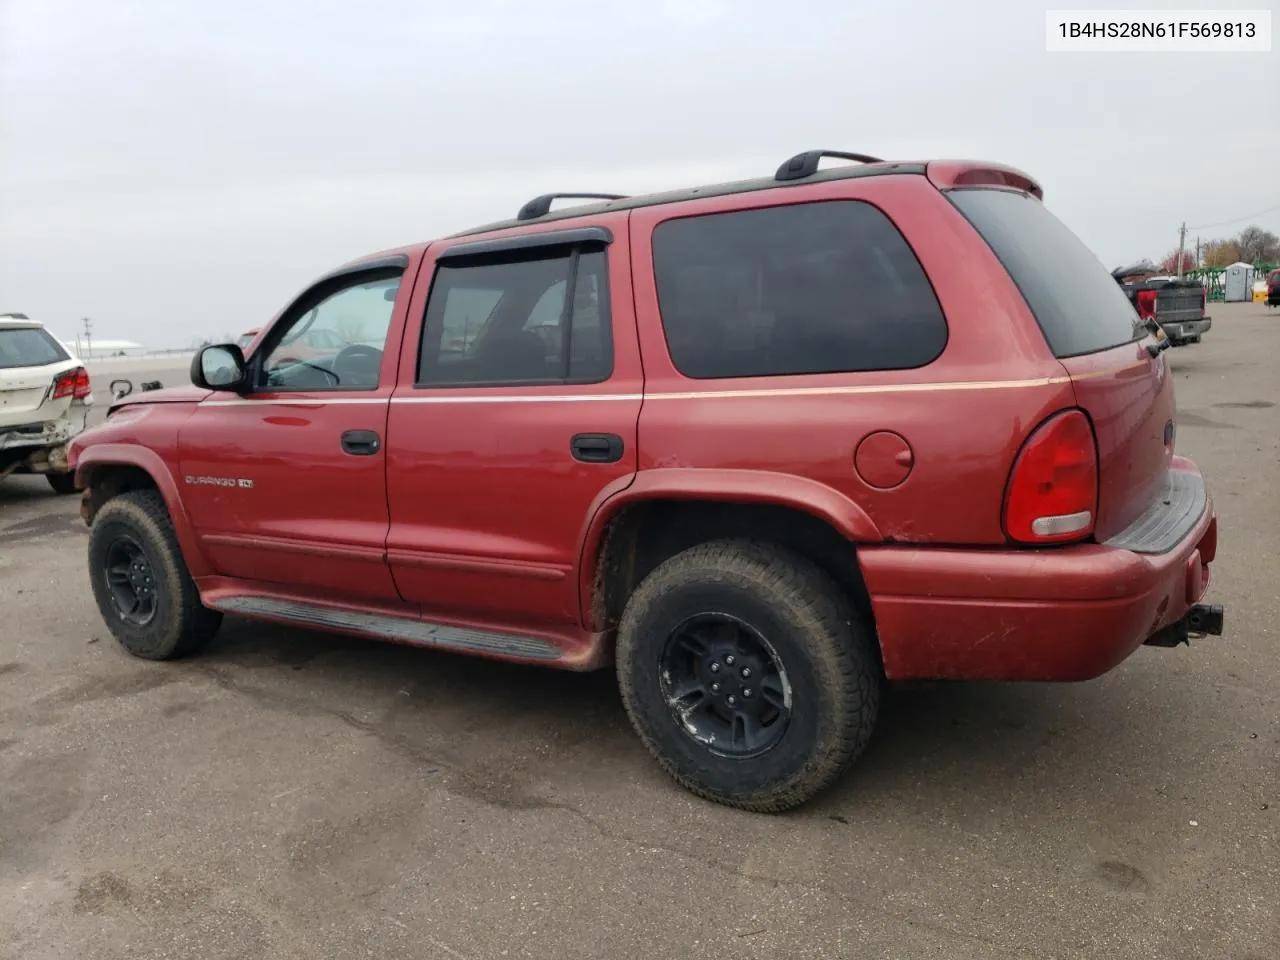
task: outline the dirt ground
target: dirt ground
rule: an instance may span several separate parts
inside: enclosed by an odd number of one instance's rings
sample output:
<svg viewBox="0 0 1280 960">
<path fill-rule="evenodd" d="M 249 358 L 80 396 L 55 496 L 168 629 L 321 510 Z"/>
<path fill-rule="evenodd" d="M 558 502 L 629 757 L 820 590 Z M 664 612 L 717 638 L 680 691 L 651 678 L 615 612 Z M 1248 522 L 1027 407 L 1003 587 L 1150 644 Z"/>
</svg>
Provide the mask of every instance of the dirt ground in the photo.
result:
<svg viewBox="0 0 1280 960">
<path fill-rule="evenodd" d="M 1143 648 L 1109 676 L 1082 685 L 937 686 L 893 693 L 870 751 L 833 791 L 795 814 L 773 818 L 735 812 L 694 799 L 666 779 L 631 733 L 609 672 L 581 677 L 229 620 L 208 654 L 183 663 L 151 664 L 126 657 L 103 627 L 86 583 L 85 534 L 74 498 L 56 498 L 37 477 L 0 482 L 0 957 L 24 960 L 123 958 L 354 958 L 452 960 L 511 957 L 906 958 L 1125 958 L 1275 960 L 1280 956 L 1280 467 L 1280 313 L 1259 305 L 1213 305 L 1215 326 L 1202 344 L 1172 351 L 1179 402 L 1178 451 L 1201 462 L 1220 510 L 1221 543 L 1210 600 L 1227 605 L 1226 635 L 1172 651 Z"/>
</svg>

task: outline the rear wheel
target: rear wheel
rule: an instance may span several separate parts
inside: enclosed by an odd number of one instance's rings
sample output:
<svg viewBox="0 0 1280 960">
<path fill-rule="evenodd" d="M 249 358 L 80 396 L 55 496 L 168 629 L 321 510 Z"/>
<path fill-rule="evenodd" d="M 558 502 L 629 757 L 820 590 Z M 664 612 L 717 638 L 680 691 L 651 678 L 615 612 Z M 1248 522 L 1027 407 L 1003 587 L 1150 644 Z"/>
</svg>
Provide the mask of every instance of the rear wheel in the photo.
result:
<svg viewBox="0 0 1280 960">
<path fill-rule="evenodd" d="M 142 658 L 158 660 L 177 658 L 195 652 L 213 637 L 221 622 L 221 613 L 204 608 L 183 559 L 167 510 L 158 492 L 133 491 L 111 499 L 99 510 L 90 532 L 89 553 L 90 580 L 97 604 L 109 630 L 129 653 Z"/>
<path fill-rule="evenodd" d="M 879 710 L 881 673 L 870 632 L 842 592 L 817 566 L 793 551 L 754 541 L 720 541 L 696 546 L 665 561 L 642 582 L 626 605 L 618 633 L 617 669 L 624 702 L 639 735 L 663 768 L 679 783 L 699 796 L 735 807 L 762 812 L 781 812 L 801 805 L 835 780 L 866 746 Z"/>
<path fill-rule="evenodd" d="M 49 485 L 56 494 L 63 495 L 67 495 L 75 493 L 77 489 L 75 483 L 75 474 L 70 472 L 61 473 L 57 472 L 52 472 L 44 474 Z"/>
</svg>

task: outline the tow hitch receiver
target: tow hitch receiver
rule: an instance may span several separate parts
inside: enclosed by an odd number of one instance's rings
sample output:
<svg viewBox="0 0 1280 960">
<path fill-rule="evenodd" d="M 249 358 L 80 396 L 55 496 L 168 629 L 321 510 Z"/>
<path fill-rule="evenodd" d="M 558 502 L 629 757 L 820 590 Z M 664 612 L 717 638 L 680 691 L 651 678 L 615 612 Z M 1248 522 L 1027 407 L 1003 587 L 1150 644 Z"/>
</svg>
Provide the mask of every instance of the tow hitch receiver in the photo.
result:
<svg viewBox="0 0 1280 960">
<path fill-rule="evenodd" d="M 1143 643 L 1157 647 L 1172 648 L 1184 643 L 1189 644 L 1189 637 L 1219 636 L 1223 633 L 1224 611 L 1222 605 L 1196 604 L 1190 610 L 1185 617 L 1167 626 L 1151 636 Z"/>
<path fill-rule="evenodd" d="M 1189 635 L 1202 636 L 1206 635 L 1219 636 L 1223 633 L 1224 617 L 1224 611 L 1222 605 L 1195 604 L 1186 617 Z"/>
</svg>

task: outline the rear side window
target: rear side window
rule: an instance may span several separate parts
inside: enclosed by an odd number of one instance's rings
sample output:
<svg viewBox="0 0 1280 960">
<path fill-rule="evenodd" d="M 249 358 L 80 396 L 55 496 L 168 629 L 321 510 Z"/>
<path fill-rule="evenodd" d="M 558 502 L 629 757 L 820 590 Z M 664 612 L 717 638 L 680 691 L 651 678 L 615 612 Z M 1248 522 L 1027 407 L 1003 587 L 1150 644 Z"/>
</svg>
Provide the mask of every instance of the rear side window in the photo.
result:
<svg viewBox="0 0 1280 960">
<path fill-rule="evenodd" d="M 0 329 L 0 369 L 43 366 L 62 362 L 69 359 L 68 354 L 46 330 L 37 327 Z"/>
<path fill-rule="evenodd" d="M 441 264 L 437 269 L 428 302 L 417 378 L 419 385 L 485 385 L 602 382 L 612 374 L 613 355 L 606 275 L 606 253 L 602 250 L 568 250 L 536 257 Z"/>
<path fill-rule="evenodd" d="M 825 201 L 671 220 L 657 226 L 653 238 L 654 265 L 663 324 L 672 361 L 681 373 L 692 378 L 775 376 L 915 368 L 938 358 L 948 340 L 945 318 L 924 270 L 898 229 L 879 209 L 861 201 Z"/>
<path fill-rule="evenodd" d="M 1063 358 L 1098 352 L 1139 339 L 1146 332 L 1125 291 L 1087 246 L 1037 200 L 1029 195 L 1002 190 L 970 189 L 949 191 L 949 199 L 980 233 L 1019 288 L 1056 357 Z"/>
</svg>

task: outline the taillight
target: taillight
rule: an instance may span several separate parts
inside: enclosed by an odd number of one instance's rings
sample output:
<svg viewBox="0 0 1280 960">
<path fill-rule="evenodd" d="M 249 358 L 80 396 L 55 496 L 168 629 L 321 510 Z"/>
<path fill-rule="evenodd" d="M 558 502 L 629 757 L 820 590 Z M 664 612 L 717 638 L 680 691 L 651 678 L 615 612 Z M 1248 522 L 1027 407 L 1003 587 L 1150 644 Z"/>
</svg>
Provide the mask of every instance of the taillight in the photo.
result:
<svg viewBox="0 0 1280 960">
<path fill-rule="evenodd" d="M 62 399 L 70 397 L 76 400 L 83 400 L 88 398 L 91 392 L 90 379 L 86 368 L 80 367 L 61 374 L 55 379 L 53 388 L 52 399 Z"/>
<path fill-rule="evenodd" d="M 1157 291 L 1151 290 L 1138 291 L 1136 296 L 1137 308 L 1139 316 L 1144 319 L 1155 317 L 1157 312 Z"/>
<path fill-rule="evenodd" d="M 1011 471 L 1005 501 L 1005 530 L 1011 540 L 1028 544 L 1048 544 L 1082 540 L 1093 532 L 1098 492 L 1098 469 L 1096 445 L 1091 425 L 1084 413 L 1078 410 L 1069 410 L 1054 416 L 1038 427 L 1024 444 Z"/>
</svg>

